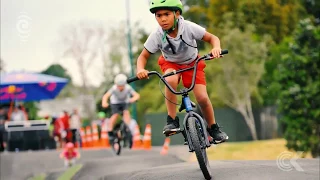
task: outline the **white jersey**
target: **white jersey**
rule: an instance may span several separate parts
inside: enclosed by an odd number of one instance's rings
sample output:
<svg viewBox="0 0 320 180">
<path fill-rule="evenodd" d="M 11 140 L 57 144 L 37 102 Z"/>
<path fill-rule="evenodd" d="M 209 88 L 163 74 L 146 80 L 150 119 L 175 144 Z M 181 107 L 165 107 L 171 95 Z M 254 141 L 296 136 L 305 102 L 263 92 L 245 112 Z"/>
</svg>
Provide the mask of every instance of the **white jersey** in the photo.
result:
<svg viewBox="0 0 320 180">
<path fill-rule="evenodd" d="M 126 84 L 124 89 L 121 91 L 118 89 L 116 85 L 113 85 L 108 91 L 111 95 L 110 99 L 110 103 L 113 104 L 128 103 L 131 96 L 136 92 L 130 85 Z"/>
<path fill-rule="evenodd" d="M 166 61 L 173 62 L 179 64 L 188 64 L 192 62 L 197 58 L 198 54 L 197 45 L 196 40 L 201 40 L 205 34 L 206 30 L 202 27 L 194 23 L 184 19 L 181 15 L 178 20 L 178 32 L 177 37 L 173 38 L 168 35 L 165 36 L 168 38 L 164 38 L 164 32 L 160 26 L 153 32 L 149 36 L 144 45 L 145 49 L 151 53 L 155 53 L 160 49 Z M 169 40 L 174 50 L 175 54 L 173 52 L 167 40 Z"/>
</svg>

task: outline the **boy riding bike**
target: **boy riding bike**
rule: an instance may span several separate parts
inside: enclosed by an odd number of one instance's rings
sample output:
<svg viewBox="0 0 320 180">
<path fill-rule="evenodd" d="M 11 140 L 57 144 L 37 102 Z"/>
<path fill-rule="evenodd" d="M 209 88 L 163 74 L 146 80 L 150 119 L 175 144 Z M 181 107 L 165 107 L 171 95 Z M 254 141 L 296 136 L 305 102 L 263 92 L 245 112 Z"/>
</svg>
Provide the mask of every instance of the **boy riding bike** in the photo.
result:
<svg viewBox="0 0 320 180">
<path fill-rule="evenodd" d="M 137 60 L 137 77 L 140 79 L 148 78 L 148 72 L 145 68 L 149 55 L 161 50 L 162 54 L 157 61 L 163 73 L 168 73 L 180 69 L 193 66 L 193 65 L 198 57 L 198 53 L 196 40 L 202 40 L 211 44 L 213 48 L 211 51 L 213 57 L 219 58 L 221 53 L 220 41 L 219 38 L 208 32 L 200 26 L 192 22 L 186 20 L 181 16 L 182 12 L 182 4 L 180 0 L 151 0 L 150 5 L 150 11 L 154 14 L 159 25 L 158 29 L 150 34 L 144 45 L 144 48 L 139 56 Z M 193 90 L 196 99 L 202 110 L 204 117 L 208 124 L 208 132 L 215 142 L 220 143 L 225 141 L 228 137 L 226 133 L 221 131 L 219 126 L 215 121 L 213 108 L 207 93 L 204 68 L 207 66 L 203 60 L 198 63 L 195 86 Z M 167 122 L 163 130 L 163 133 L 168 136 L 175 134 L 180 130 L 179 120 L 176 114 L 176 108 L 177 98 L 167 87 L 165 91 L 167 111 L 168 111 Z M 176 90 L 181 78 L 185 87 L 190 87 L 192 82 L 193 70 L 185 72 L 168 77 L 166 77 L 166 81 Z"/>
<path fill-rule="evenodd" d="M 123 118 L 125 123 L 129 126 L 131 119 L 130 113 L 128 109 L 129 105 L 129 103 L 132 103 L 136 101 L 140 98 L 140 96 L 131 86 L 126 83 L 127 79 L 126 75 L 122 74 L 118 74 L 115 78 L 114 80 L 114 84 L 104 95 L 102 99 L 102 107 L 107 108 L 109 105 L 108 100 L 110 97 L 110 103 L 112 114 L 112 115 L 109 120 L 108 129 L 108 136 L 111 143 L 114 137 L 113 131 L 114 125 L 119 115 L 119 114 L 123 113 Z M 132 96 L 131 98 L 129 97 Z"/>
</svg>

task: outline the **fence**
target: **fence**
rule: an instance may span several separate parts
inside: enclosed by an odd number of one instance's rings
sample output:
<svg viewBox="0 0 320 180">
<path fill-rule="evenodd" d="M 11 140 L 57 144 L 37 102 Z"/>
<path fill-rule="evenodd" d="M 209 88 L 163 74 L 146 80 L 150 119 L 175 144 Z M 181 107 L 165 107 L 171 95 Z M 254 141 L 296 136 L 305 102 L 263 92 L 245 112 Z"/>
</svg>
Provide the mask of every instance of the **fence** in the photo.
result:
<svg viewBox="0 0 320 180">
<path fill-rule="evenodd" d="M 240 113 L 232 109 L 226 108 L 216 108 L 214 112 L 215 112 L 215 118 L 219 125 L 223 126 L 223 130 L 228 134 L 229 138 L 229 142 L 242 141 L 248 141 L 252 140 L 252 137 L 248 127 L 244 119 Z M 255 120 L 257 134 L 259 140 L 265 139 L 269 139 L 276 138 L 281 136 L 281 129 L 279 125 L 278 119 L 275 107 L 267 107 L 260 109 L 254 109 L 253 112 Z M 152 146 L 160 146 L 163 144 L 165 137 L 162 132 L 162 130 L 166 122 L 167 113 L 152 113 L 150 114 L 146 114 L 145 119 L 146 119 L 146 123 L 150 123 L 152 127 Z M 184 141 L 182 134 L 171 136 L 171 144 L 176 144 L 181 145 Z M 180 125 L 182 128 L 182 123 L 184 115 L 183 113 L 177 113 L 180 120 Z"/>
</svg>

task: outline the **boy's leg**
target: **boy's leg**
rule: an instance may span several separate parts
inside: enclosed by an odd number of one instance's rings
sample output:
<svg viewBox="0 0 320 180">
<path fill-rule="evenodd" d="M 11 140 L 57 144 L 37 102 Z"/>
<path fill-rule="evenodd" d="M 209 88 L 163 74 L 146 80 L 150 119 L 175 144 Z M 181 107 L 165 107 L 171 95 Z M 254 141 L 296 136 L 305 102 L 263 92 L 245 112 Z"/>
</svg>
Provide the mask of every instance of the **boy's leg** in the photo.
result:
<svg viewBox="0 0 320 180">
<path fill-rule="evenodd" d="M 69 165 L 69 160 L 68 159 L 64 159 L 64 163 L 65 167 L 68 167 Z"/>
<path fill-rule="evenodd" d="M 216 142 L 223 142 L 228 139 L 228 137 L 226 133 L 222 131 L 221 131 L 219 126 L 215 121 L 214 115 L 214 111 L 210 100 L 207 93 L 206 86 L 202 84 L 196 84 L 193 90 L 195 96 L 197 101 L 199 104 L 203 114 L 205 120 L 207 121 L 208 125 L 208 131 L 210 135 Z"/>
<path fill-rule="evenodd" d="M 221 131 L 219 126 L 218 125 L 215 121 L 213 109 L 212 105 L 208 96 L 207 90 L 206 87 L 206 79 L 204 70 L 206 66 L 205 62 L 201 60 L 198 64 L 195 82 L 195 85 L 193 91 L 197 101 L 200 106 L 203 115 L 208 124 L 208 131 L 210 135 L 217 143 L 222 142 L 229 138 L 228 137 L 226 133 Z M 190 87 L 192 82 L 193 75 L 193 71 L 187 71 L 182 73 L 182 77 L 184 86 L 186 87 Z"/>
<path fill-rule="evenodd" d="M 129 105 L 127 104 L 123 104 L 122 111 L 123 109 L 123 119 L 127 126 L 129 126 L 130 122 L 131 122 L 131 118 L 130 111 L 128 109 Z"/>
<path fill-rule="evenodd" d="M 116 104 L 111 104 L 112 115 L 109 120 L 108 127 L 108 131 L 109 143 L 113 143 L 112 142 L 114 138 L 113 130 L 114 126 L 115 123 L 119 115 L 119 108 L 118 106 L 120 105 Z"/>
<path fill-rule="evenodd" d="M 71 164 L 74 165 L 75 165 L 76 161 L 76 158 L 72 158 L 71 160 Z"/>
<path fill-rule="evenodd" d="M 165 101 L 168 113 L 167 119 L 167 123 L 163 129 L 163 134 L 167 135 L 167 136 L 171 135 L 176 134 L 176 132 L 180 130 L 179 119 L 176 115 L 176 105 L 172 103 L 177 103 L 177 98 L 175 94 L 171 93 L 171 92 L 166 86 L 165 88 L 165 94 L 166 98 Z M 163 73 L 167 73 L 180 68 L 177 64 L 166 61 L 162 55 L 161 55 L 158 60 L 158 64 L 160 67 Z M 176 74 L 178 75 L 173 75 L 165 78 L 166 80 L 174 90 L 176 90 L 179 83 L 180 78 L 181 74 Z M 169 99 L 170 101 L 166 100 Z"/>
<path fill-rule="evenodd" d="M 167 135 L 172 135 L 176 133 L 176 132 L 180 130 L 179 120 L 177 116 L 176 115 L 176 105 L 172 103 L 177 103 L 177 99 L 176 95 L 172 93 L 169 89 L 170 88 L 165 87 L 165 93 L 166 99 L 165 101 L 168 113 L 167 119 L 167 123 L 163 129 L 163 133 Z M 179 82 L 180 75 L 174 75 L 172 76 L 166 77 L 166 80 L 170 86 L 172 86 L 173 89 L 176 90 Z M 165 74 L 170 72 L 174 70 L 175 69 L 170 68 L 165 71 Z"/>
</svg>

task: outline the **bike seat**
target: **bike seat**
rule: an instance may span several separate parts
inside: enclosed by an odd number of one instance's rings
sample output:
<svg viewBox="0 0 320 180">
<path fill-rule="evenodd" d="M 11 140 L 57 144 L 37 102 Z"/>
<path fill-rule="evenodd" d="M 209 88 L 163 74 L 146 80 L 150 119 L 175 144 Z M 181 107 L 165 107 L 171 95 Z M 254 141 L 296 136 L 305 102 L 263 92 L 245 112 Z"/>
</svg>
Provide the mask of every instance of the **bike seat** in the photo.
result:
<svg viewBox="0 0 320 180">
<path fill-rule="evenodd" d="M 180 113 L 182 111 L 185 110 L 185 107 L 184 103 L 181 103 L 179 110 Z M 191 105 L 194 109 L 196 107 L 196 103 L 195 103 L 191 101 L 190 100 L 191 104 Z"/>
</svg>

